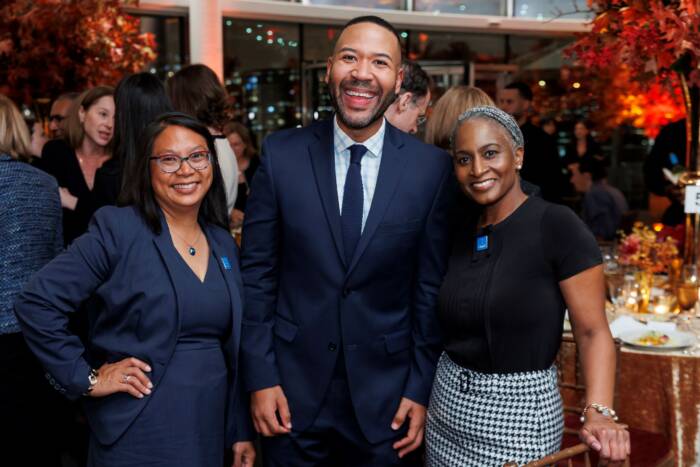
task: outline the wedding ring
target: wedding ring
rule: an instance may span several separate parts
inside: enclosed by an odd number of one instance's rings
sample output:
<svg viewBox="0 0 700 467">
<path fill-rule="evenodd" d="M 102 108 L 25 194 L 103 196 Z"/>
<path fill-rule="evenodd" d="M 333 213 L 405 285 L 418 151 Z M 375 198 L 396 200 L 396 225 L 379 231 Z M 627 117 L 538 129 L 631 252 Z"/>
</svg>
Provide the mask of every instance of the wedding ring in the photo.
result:
<svg viewBox="0 0 700 467">
<path fill-rule="evenodd" d="M 128 383 L 130 379 L 131 375 L 123 375 L 122 379 L 123 381 L 123 383 Z"/>
</svg>

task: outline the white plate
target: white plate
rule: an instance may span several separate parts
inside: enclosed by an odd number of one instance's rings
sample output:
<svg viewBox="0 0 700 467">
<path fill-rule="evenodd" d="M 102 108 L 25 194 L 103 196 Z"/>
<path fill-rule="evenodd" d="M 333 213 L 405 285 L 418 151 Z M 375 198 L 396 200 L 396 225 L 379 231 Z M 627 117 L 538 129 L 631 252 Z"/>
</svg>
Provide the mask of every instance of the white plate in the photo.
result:
<svg viewBox="0 0 700 467">
<path fill-rule="evenodd" d="M 668 350 L 685 348 L 695 345 L 697 341 L 697 339 L 695 335 L 691 333 L 678 331 L 666 331 L 668 332 L 655 331 L 658 333 L 664 334 L 669 337 L 669 341 L 662 345 L 647 345 L 639 343 L 639 339 L 653 331 L 649 330 L 638 330 L 626 332 L 620 335 L 622 342 L 628 345 L 639 348 Z"/>
</svg>

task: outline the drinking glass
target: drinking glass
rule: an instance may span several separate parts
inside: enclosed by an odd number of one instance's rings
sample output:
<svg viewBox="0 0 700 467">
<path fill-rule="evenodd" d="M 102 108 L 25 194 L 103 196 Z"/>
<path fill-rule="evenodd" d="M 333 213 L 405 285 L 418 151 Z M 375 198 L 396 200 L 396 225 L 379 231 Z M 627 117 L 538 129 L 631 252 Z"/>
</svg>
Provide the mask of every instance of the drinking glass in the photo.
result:
<svg viewBox="0 0 700 467">
<path fill-rule="evenodd" d="M 682 269 L 680 283 L 678 284 L 677 291 L 678 304 L 683 311 L 691 310 L 695 305 L 698 300 L 698 288 L 700 285 L 698 281 L 698 269 L 696 265 L 684 265 Z"/>
</svg>

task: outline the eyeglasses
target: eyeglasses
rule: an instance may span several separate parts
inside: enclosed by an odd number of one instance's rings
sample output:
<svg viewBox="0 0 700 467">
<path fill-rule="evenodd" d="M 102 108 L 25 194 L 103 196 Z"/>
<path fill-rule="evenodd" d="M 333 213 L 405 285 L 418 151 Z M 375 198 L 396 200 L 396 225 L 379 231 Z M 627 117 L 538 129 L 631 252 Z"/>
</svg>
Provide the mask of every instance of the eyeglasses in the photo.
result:
<svg viewBox="0 0 700 467">
<path fill-rule="evenodd" d="M 153 156 L 148 159 L 156 161 L 161 171 L 165 173 L 172 173 L 176 172 L 180 169 L 183 162 L 187 162 L 192 169 L 199 171 L 206 169 L 210 165 L 211 155 L 208 151 L 199 151 L 193 153 L 186 157 L 182 157 L 172 154 L 157 156 Z"/>
</svg>

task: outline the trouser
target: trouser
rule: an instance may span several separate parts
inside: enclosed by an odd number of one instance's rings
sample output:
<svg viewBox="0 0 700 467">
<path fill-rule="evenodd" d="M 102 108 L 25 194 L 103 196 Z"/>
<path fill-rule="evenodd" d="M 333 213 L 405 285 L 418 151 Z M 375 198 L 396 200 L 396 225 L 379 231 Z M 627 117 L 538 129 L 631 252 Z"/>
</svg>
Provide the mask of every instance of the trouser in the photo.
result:
<svg viewBox="0 0 700 467">
<path fill-rule="evenodd" d="M 399 466 L 406 467 L 419 466 L 421 454 L 415 451 L 401 459 L 391 445 L 406 435 L 409 419 L 393 438 L 374 444 L 367 441 L 363 434 L 355 415 L 346 378 L 334 378 L 330 384 L 324 401 L 317 417 L 312 426 L 302 432 L 292 431 L 291 434 L 262 439 L 262 456 L 265 467 L 388 467 Z"/>
</svg>

